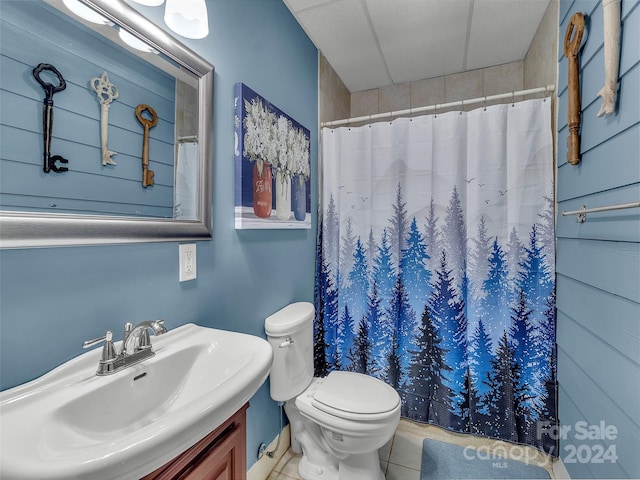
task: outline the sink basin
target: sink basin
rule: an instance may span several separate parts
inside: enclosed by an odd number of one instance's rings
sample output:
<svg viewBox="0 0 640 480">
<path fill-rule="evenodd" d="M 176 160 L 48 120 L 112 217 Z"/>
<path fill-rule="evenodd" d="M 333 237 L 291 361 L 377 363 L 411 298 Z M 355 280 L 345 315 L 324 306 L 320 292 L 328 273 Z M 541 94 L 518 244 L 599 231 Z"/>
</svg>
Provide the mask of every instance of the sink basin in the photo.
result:
<svg viewBox="0 0 640 480">
<path fill-rule="evenodd" d="M 267 340 L 254 336 L 188 324 L 151 339 L 156 356 L 108 376 L 95 376 L 101 347 L 73 359 L 33 381 L 0 393 L 0 479 L 80 479 L 104 480 L 138 479 L 161 466 L 194 444 L 220 425 L 250 399 L 266 379 L 271 368 L 272 350 Z"/>
</svg>

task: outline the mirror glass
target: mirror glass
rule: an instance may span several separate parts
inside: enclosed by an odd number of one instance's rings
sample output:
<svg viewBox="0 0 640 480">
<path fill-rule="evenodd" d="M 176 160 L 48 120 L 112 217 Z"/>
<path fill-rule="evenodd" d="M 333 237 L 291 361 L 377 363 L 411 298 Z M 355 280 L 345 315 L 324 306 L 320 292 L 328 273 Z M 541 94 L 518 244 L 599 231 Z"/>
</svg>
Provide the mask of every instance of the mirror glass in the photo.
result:
<svg viewBox="0 0 640 480">
<path fill-rule="evenodd" d="M 0 34 L 2 70 L 0 93 L 3 107 L 0 122 L 0 241 L 3 248 L 204 239 L 211 238 L 213 77 L 213 66 L 126 4 L 115 0 L 3 1 Z M 77 15 L 74 3 L 97 17 L 97 24 Z"/>
</svg>

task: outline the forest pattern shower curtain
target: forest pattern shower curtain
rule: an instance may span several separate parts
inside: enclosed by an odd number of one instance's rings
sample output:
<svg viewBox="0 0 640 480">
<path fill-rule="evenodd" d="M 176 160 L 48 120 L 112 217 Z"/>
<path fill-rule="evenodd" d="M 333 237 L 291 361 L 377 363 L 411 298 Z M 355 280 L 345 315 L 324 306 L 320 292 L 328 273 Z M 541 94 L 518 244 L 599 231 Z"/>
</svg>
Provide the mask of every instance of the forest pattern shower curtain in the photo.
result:
<svg viewBox="0 0 640 480">
<path fill-rule="evenodd" d="M 333 369 L 361 372 L 377 377 L 397 389 L 402 399 L 402 415 L 412 420 L 435 424 L 455 431 L 472 433 L 530 445 L 557 456 L 557 443 L 549 432 L 556 423 L 556 379 L 553 168 L 550 100 L 539 99 L 460 112 L 405 118 L 353 128 L 322 129 L 322 212 L 318 238 L 314 354 L 316 375 L 323 376 Z"/>
</svg>

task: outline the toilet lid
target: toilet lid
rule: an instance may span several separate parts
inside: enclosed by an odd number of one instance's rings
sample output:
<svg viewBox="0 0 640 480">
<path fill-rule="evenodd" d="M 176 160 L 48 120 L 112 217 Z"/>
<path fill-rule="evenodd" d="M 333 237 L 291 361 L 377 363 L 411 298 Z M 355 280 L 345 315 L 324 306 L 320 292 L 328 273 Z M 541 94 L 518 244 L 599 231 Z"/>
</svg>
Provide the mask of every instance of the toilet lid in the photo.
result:
<svg viewBox="0 0 640 480">
<path fill-rule="evenodd" d="M 355 414 L 376 414 L 388 412 L 395 409 L 398 405 L 400 400 L 398 393 L 391 387 L 385 383 L 371 376 L 352 372 L 332 371 L 324 380 L 315 393 L 312 403 L 315 407 L 328 413 L 336 414 L 335 410 Z"/>
</svg>

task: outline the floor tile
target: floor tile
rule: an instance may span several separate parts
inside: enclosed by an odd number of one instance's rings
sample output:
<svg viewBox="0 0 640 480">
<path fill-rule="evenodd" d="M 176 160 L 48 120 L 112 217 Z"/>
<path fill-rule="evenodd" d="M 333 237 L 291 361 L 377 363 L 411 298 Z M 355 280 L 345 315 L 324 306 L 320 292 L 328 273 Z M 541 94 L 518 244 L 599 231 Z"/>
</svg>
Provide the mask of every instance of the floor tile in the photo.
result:
<svg viewBox="0 0 640 480">
<path fill-rule="evenodd" d="M 402 466 L 389 463 L 386 475 L 386 480 L 420 480 L 420 471 L 409 468 Z"/>
<path fill-rule="evenodd" d="M 398 429 L 394 437 L 393 443 L 389 459 L 389 463 L 406 467 L 416 470 L 420 470 L 422 457 L 422 448 L 424 436 L 418 436 L 413 432 L 402 429 Z"/>
<path fill-rule="evenodd" d="M 300 477 L 296 476 L 294 477 L 284 474 L 280 472 L 275 472 L 275 471 L 271 473 L 267 479 L 268 480 L 301 480 Z"/>
</svg>

